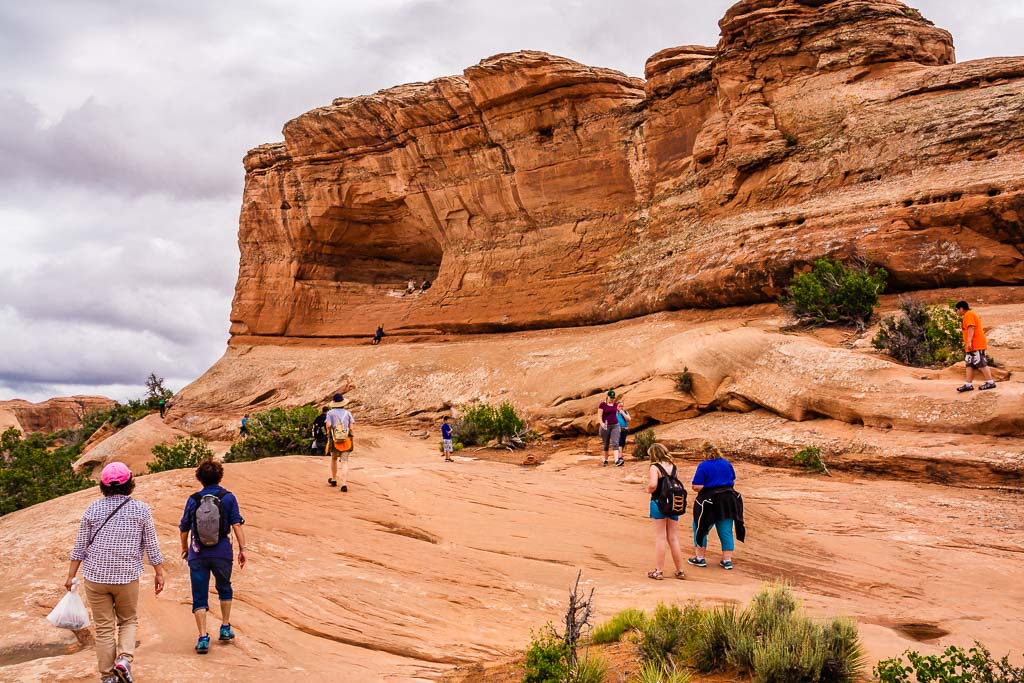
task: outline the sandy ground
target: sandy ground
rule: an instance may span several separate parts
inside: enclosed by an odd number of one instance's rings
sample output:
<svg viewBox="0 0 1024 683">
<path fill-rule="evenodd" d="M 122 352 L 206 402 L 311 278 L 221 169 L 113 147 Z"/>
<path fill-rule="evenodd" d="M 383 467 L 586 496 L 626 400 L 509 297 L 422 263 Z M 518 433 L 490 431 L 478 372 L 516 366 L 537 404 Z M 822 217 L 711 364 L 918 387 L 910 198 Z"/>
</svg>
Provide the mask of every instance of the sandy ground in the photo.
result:
<svg viewBox="0 0 1024 683">
<path fill-rule="evenodd" d="M 281 675 L 300 680 L 397 681 L 434 679 L 460 664 L 497 661 L 526 647 L 531 629 L 557 619 L 577 570 L 594 590 L 599 620 L 631 605 L 650 609 L 660 601 L 747 600 L 766 580 L 790 580 L 812 614 L 854 616 L 873 661 L 912 648 L 931 651 L 950 643 L 985 642 L 996 654 L 1019 650 L 1024 638 L 1024 525 L 1019 494 L 837 474 L 832 478 L 737 463 L 738 483 L 746 499 L 748 538 L 737 550 L 735 571 L 686 567 L 687 581 L 650 581 L 645 575 L 654 561 L 642 462 L 605 470 L 583 442 L 562 442 L 542 466 L 524 467 L 463 456 L 444 464 L 432 443 L 382 429 L 362 428 L 347 495 L 326 486 L 327 463 L 319 458 L 296 456 L 227 466 L 225 485 L 236 493 L 247 521 L 251 565 L 236 573 L 235 642 L 195 656 L 187 568 L 178 558 L 177 519 L 193 484 L 186 470 L 141 477 L 135 497 L 152 504 L 167 564 L 167 588 L 159 598 L 145 591 L 136 666 L 139 681 L 229 680 L 262 682 Z M 66 559 L 82 509 L 98 494 L 94 488 L 0 518 L 0 600 L 8 619 L 0 639 L 0 681 L 93 680 L 94 652 L 43 620 L 62 592 Z M 717 562 L 715 539 L 708 557 Z M 686 475 L 696 463 L 682 462 Z"/>
</svg>

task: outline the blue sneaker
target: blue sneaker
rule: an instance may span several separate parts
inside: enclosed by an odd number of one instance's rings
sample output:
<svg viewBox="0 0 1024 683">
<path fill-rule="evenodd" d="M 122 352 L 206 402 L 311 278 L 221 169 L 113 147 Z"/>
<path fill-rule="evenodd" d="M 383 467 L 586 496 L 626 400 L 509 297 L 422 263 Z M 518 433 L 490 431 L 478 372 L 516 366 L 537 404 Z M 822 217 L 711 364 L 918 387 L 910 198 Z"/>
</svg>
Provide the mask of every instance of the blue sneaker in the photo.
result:
<svg viewBox="0 0 1024 683">
<path fill-rule="evenodd" d="M 727 560 L 722 560 L 719 564 L 723 569 L 728 570 L 732 570 L 733 568 L 732 562 Z"/>
<path fill-rule="evenodd" d="M 199 654 L 207 654 L 209 650 L 210 644 L 210 638 L 209 634 L 205 634 L 207 635 L 200 636 L 195 647 L 196 652 Z"/>
<path fill-rule="evenodd" d="M 235 638 L 235 635 L 230 625 L 231 624 L 224 624 L 220 626 L 219 637 L 219 641 L 229 641 Z"/>
<path fill-rule="evenodd" d="M 696 557 L 692 557 L 687 560 L 688 564 L 699 567 L 706 567 L 707 563 L 705 559 Z"/>
</svg>

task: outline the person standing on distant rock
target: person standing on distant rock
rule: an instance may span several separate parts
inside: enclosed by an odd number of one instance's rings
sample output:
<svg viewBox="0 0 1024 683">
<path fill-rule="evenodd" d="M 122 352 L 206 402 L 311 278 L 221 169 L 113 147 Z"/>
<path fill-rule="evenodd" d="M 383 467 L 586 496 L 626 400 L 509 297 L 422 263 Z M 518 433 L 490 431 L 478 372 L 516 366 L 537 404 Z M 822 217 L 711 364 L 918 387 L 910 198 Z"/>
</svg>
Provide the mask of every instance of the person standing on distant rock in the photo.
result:
<svg viewBox="0 0 1024 683">
<path fill-rule="evenodd" d="M 441 428 L 442 444 L 442 448 L 444 455 L 445 462 L 452 462 L 453 460 L 451 456 L 454 450 L 453 437 L 453 432 L 452 427 L 449 423 L 449 416 L 443 416 Z"/>
<path fill-rule="evenodd" d="M 210 636 L 207 629 L 207 617 L 209 609 L 209 585 L 212 572 L 220 602 L 221 622 L 218 640 L 225 642 L 233 640 L 235 635 L 230 622 L 233 594 L 231 579 L 233 563 L 233 549 L 230 536 L 233 529 L 238 545 L 238 563 L 240 569 L 246 565 L 244 523 L 236 497 L 220 485 L 224 472 L 222 464 L 213 460 L 206 460 L 195 469 L 195 477 L 204 487 L 187 499 L 179 525 L 182 559 L 188 561 L 192 598 L 192 608 L 199 634 L 195 650 L 199 654 L 207 654 L 210 646 Z"/>
<path fill-rule="evenodd" d="M 129 468 L 121 462 L 111 462 L 102 469 L 100 479 L 100 490 L 104 497 L 90 505 L 82 516 L 72 551 L 65 588 L 71 591 L 72 581 L 81 566 L 86 596 L 91 608 L 95 631 L 97 658 L 102 681 L 129 683 L 133 680 L 131 672 L 135 651 L 140 579 L 143 572 L 143 551 L 156 572 L 154 582 L 155 593 L 159 596 L 164 586 L 163 560 L 149 506 L 130 497 L 135 487 L 135 480 Z"/>
<path fill-rule="evenodd" d="M 612 448 L 615 456 L 615 465 L 620 467 L 624 464 L 619 443 L 620 435 L 620 426 L 618 420 L 619 403 L 615 402 L 616 393 L 613 389 L 607 392 L 607 399 L 599 404 L 600 435 L 604 454 L 603 466 L 608 466 L 608 457 L 609 449 Z"/>
<path fill-rule="evenodd" d="M 648 577 L 657 580 L 665 578 L 663 572 L 666 544 L 669 548 L 676 570 L 674 577 L 678 579 L 684 579 L 682 552 L 678 536 L 678 515 L 664 515 L 658 506 L 657 502 L 664 477 L 676 476 L 677 468 L 668 451 L 662 444 L 653 443 L 648 450 L 651 462 L 647 490 L 651 497 L 649 505 L 649 515 L 654 523 L 655 537 L 655 553 L 656 565 L 654 570 L 648 573 Z"/>
<path fill-rule="evenodd" d="M 382 339 L 384 335 L 384 330 L 382 324 L 377 326 L 371 345 L 376 345 L 380 344 Z"/>
<path fill-rule="evenodd" d="M 239 432 L 243 438 L 248 436 L 248 423 L 250 418 L 248 414 L 245 414 L 241 420 Z"/>
<path fill-rule="evenodd" d="M 353 435 L 350 427 L 355 421 L 352 415 L 345 407 L 349 402 L 341 393 L 335 393 L 326 419 L 328 436 L 328 444 L 327 449 L 331 456 L 331 475 L 327 482 L 332 487 L 338 485 L 338 459 L 342 461 L 340 488 L 341 492 L 347 492 L 347 478 L 349 466 L 349 457 L 354 448 Z"/>
<path fill-rule="evenodd" d="M 987 381 L 980 386 L 979 390 L 995 389 L 996 385 L 986 359 L 987 341 L 979 317 L 976 312 L 971 310 L 967 302 L 962 300 L 955 304 L 956 313 L 961 318 L 963 341 L 965 352 L 966 382 L 957 388 L 958 393 L 974 390 L 973 379 L 975 368 L 980 370 Z"/>
<path fill-rule="evenodd" d="M 160 418 L 164 418 L 166 410 L 166 404 L 167 402 L 165 397 L 161 397 L 159 400 L 159 406 Z"/>
<path fill-rule="evenodd" d="M 710 528 L 715 528 L 722 546 L 722 559 L 719 564 L 723 569 L 731 570 L 735 543 L 733 532 L 735 526 L 735 538 L 743 542 L 745 538 L 742 497 L 734 488 L 736 475 L 733 466 L 712 443 L 704 443 L 701 450 L 703 460 L 698 466 L 692 482 L 692 488 L 697 494 L 693 507 L 693 533 L 695 556 L 687 560 L 689 564 L 700 567 L 707 567 L 705 556 Z"/>
</svg>

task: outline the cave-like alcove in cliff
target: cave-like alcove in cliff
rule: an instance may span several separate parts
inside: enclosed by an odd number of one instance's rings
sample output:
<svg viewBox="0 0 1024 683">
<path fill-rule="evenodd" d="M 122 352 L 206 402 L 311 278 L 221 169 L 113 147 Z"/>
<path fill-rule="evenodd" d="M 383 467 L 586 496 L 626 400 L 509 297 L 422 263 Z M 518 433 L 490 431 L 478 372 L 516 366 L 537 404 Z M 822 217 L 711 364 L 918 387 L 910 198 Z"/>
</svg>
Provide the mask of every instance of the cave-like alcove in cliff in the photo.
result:
<svg viewBox="0 0 1024 683">
<path fill-rule="evenodd" d="M 443 253 L 434 230 L 426 225 L 409 210 L 404 200 L 382 201 L 332 207 L 311 221 L 312 235 L 296 276 L 298 280 L 359 283 L 390 288 L 404 288 L 409 280 L 414 280 L 418 286 L 423 280 L 436 280 Z"/>
</svg>

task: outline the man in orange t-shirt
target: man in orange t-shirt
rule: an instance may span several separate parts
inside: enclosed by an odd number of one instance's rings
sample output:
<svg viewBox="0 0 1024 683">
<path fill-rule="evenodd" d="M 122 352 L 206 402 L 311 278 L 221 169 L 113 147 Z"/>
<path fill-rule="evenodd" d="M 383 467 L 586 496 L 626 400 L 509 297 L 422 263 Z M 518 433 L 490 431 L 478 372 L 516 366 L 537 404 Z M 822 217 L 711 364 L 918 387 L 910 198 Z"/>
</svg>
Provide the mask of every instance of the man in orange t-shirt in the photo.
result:
<svg viewBox="0 0 1024 683">
<path fill-rule="evenodd" d="M 976 312 L 972 311 L 966 301 L 959 301 L 955 306 L 956 313 L 961 318 L 964 348 L 966 353 L 965 359 L 966 369 L 966 383 L 957 388 L 958 392 L 972 391 L 974 370 L 979 369 L 987 381 L 980 386 L 978 390 L 984 390 L 996 388 L 991 371 L 987 363 L 986 357 L 987 341 L 979 317 Z"/>
</svg>

